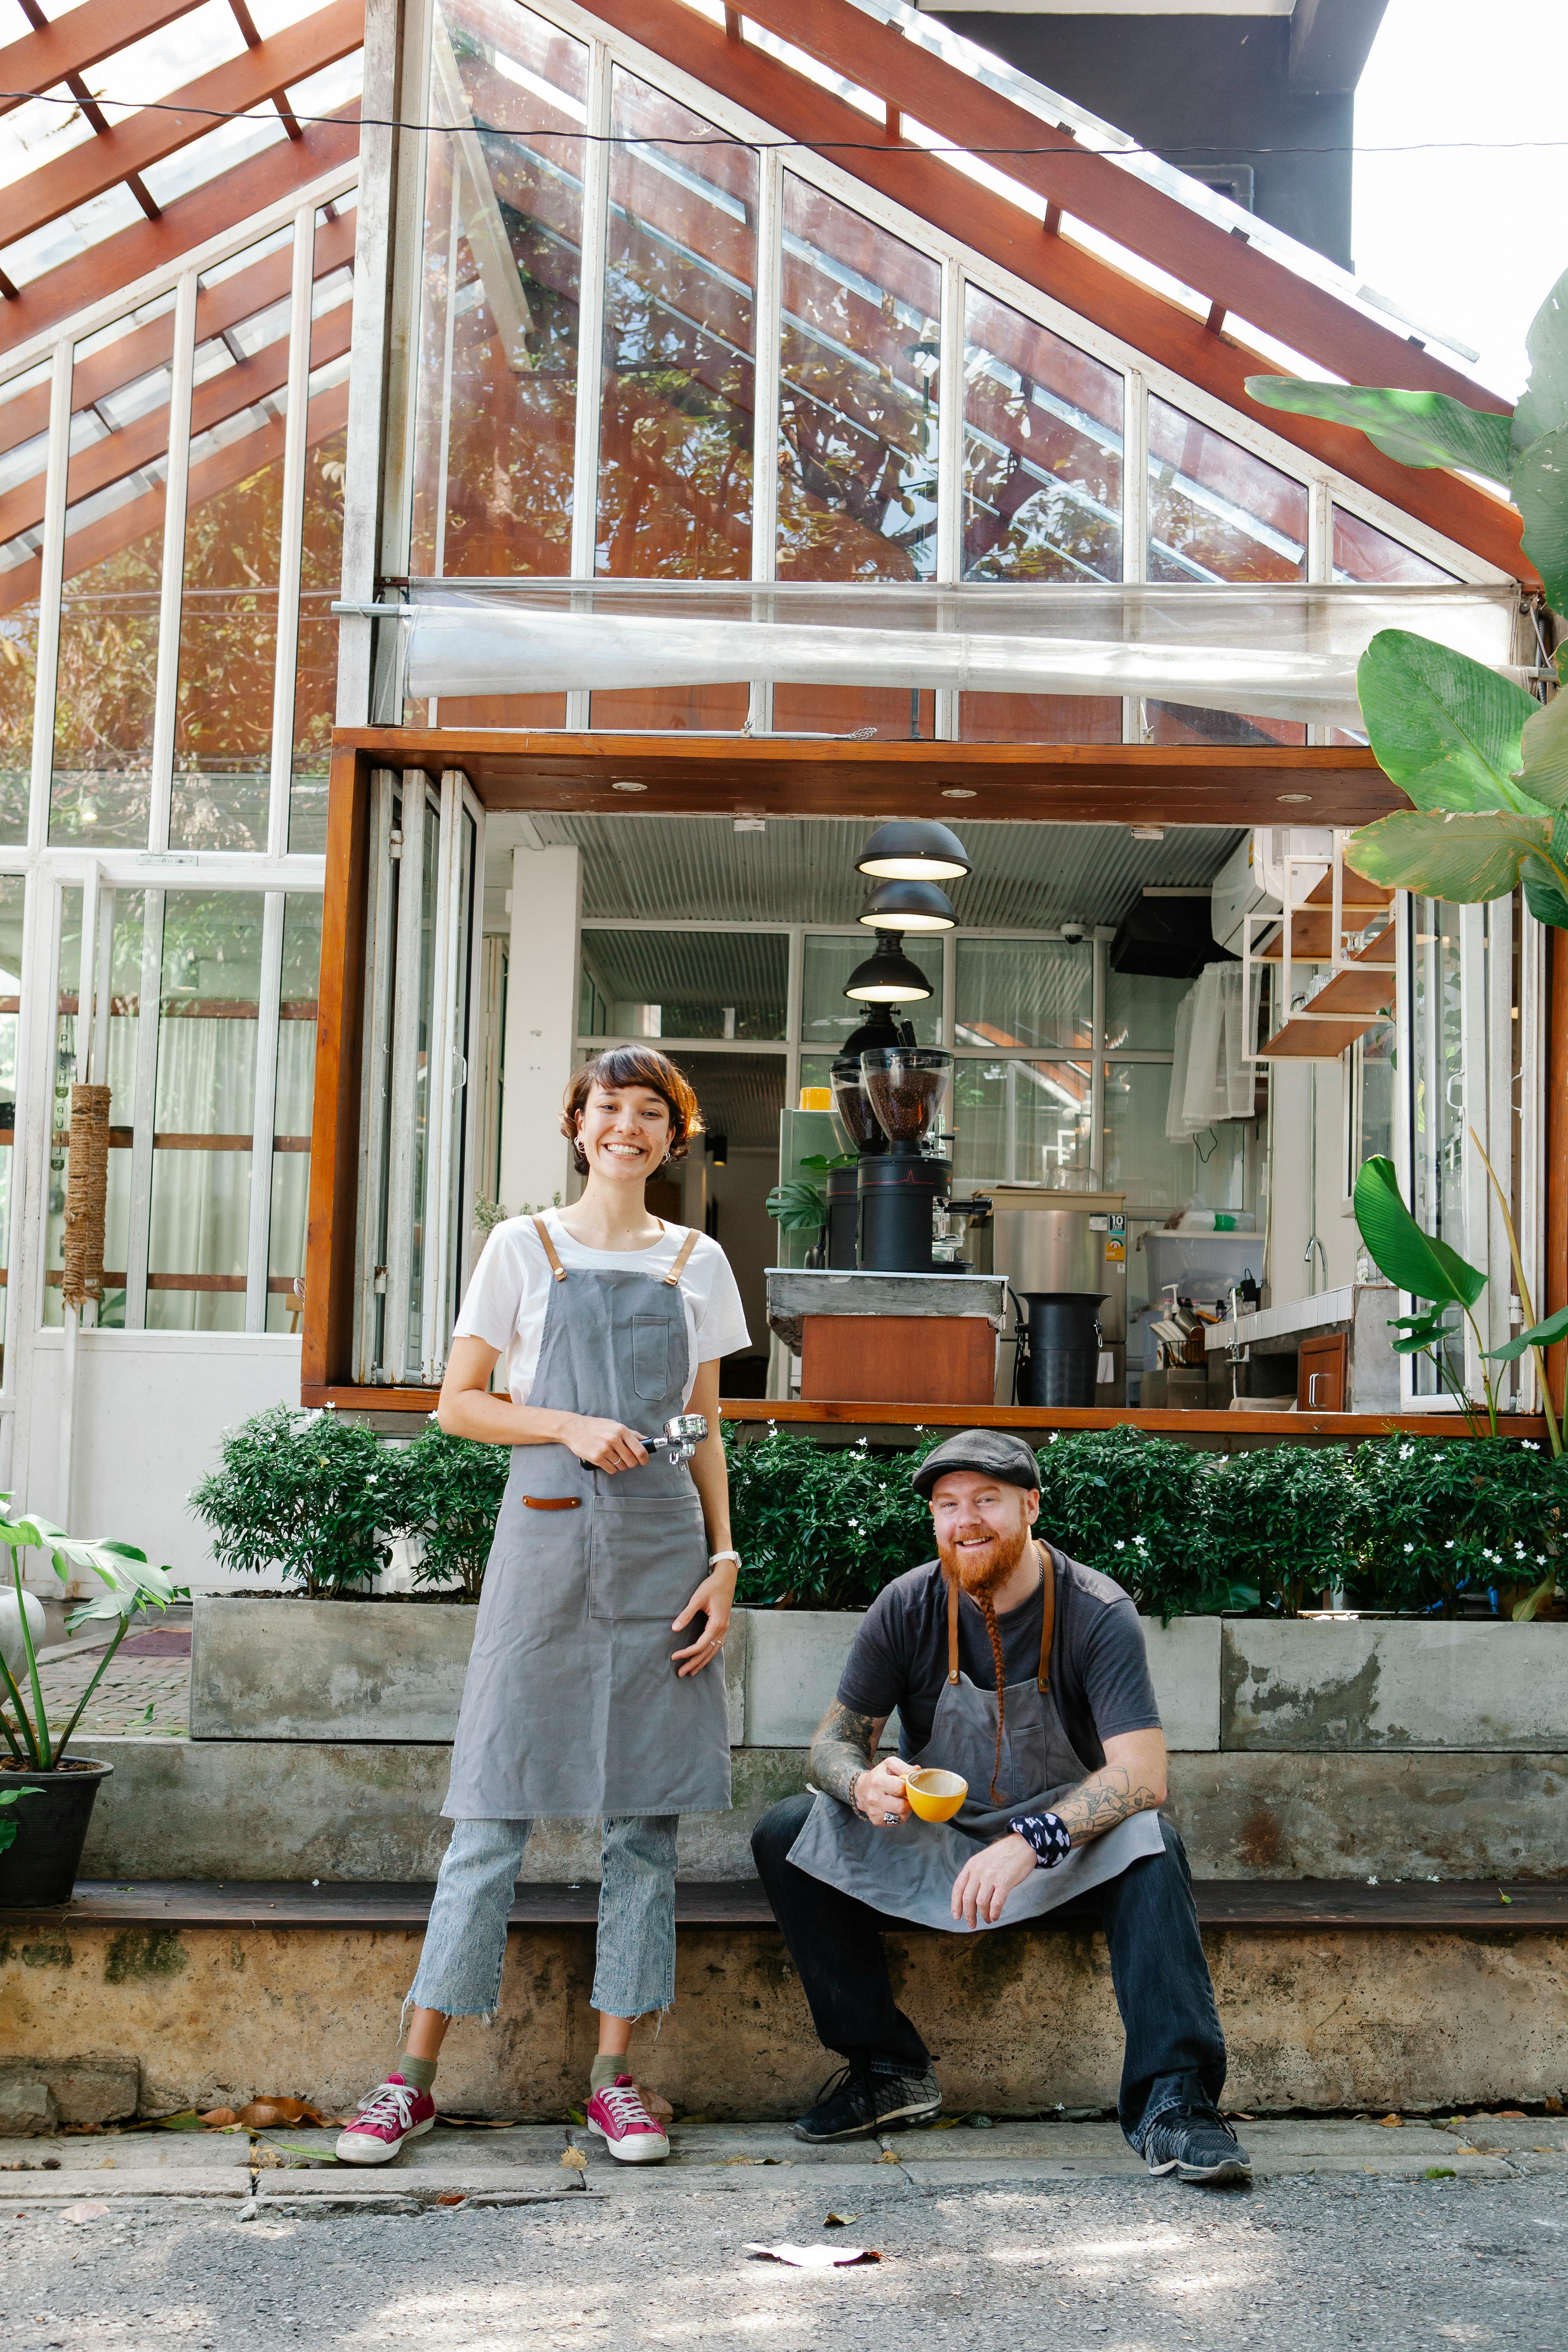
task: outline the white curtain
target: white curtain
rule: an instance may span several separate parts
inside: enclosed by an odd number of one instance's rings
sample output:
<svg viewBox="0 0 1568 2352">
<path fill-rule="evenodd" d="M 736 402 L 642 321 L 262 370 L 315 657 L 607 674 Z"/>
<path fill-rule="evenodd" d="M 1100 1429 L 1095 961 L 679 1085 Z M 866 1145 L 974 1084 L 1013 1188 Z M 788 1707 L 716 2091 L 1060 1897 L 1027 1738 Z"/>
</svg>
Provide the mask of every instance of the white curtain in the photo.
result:
<svg viewBox="0 0 1568 2352">
<path fill-rule="evenodd" d="M 1221 1121 L 1252 1118 L 1255 1105 L 1256 1066 L 1244 1058 L 1252 1048 L 1258 1003 L 1258 973 L 1254 971 L 1252 990 L 1244 992 L 1242 964 L 1236 962 L 1207 965 L 1177 1009 L 1172 1076 L 1165 1130 L 1169 1140 L 1184 1140 Z"/>
</svg>

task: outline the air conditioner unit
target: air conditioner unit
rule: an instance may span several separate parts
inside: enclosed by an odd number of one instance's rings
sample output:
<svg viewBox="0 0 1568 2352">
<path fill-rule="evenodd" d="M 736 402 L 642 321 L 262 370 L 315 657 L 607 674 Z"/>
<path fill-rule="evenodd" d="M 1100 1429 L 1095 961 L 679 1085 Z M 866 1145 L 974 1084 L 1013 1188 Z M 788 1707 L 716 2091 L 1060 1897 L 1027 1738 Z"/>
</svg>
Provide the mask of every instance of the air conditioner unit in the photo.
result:
<svg viewBox="0 0 1568 2352">
<path fill-rule="evenodd" d="M 1243 927 L 1248 915 L 1279 915 L 1285 904 L 1287 860 L 1291 860 L 1289 895 L 1298 907 L 1331 869 L 1333 853 L 1333 832 L 1328 827 L 1259 827 L 1248 833 L 1225 865 L 1212 885 L 1211 929 L 1216 945 L 1237 954 L 1241 953 Z"/>
</svg>

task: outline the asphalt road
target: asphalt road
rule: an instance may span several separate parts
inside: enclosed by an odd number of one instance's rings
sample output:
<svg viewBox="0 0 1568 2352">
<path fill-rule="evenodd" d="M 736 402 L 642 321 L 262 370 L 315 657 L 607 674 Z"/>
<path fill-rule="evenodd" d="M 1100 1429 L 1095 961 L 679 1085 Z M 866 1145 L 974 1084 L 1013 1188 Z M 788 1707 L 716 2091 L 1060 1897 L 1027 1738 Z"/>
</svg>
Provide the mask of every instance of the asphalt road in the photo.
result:
<svg viewBox="0 0 1568 2352">
<path fill-rule="evenodd" d="M 1447 2345 L 1558 2352 L 1568 2340 L 1568 2173 L 1436 2179 L 1274 2174 L 1249 2190 L 1205 2191 L 1140 2178 L 922 2184 L 917 2168 L 824 2168 L 806 2177 L 627 2179 L 542 2203 L 412 2205 L 385 2190 L 355 2210 L 329 2195 L 244 2208 L 172 2194 L 95 2199 L 88 2179 L 78 2205 L 0 2197 L 0 2345 L 37 2352 L 275 2352 L 275 2347 L 417 2346 L 424 2352 L 600 2345 L 765 2347 L 765 2352 L 1252 2352 L 1252 2347 L 1438 2352 Z M 853 2243 L 880 2250 L 880 2263 L 824 2273 L 794 2271 L 747 2254 L 749 2240 Z M 830 2210 L 853 2217 L 844 2229 L 824 2227 Z"/>
</svg>

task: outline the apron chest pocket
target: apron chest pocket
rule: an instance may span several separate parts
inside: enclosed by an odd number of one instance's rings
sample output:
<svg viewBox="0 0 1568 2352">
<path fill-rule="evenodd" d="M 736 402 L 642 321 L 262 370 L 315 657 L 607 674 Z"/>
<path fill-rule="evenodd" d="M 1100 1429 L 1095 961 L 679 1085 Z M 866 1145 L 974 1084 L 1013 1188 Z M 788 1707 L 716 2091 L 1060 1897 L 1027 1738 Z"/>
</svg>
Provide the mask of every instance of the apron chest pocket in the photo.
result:
<svg viewBox="0 0 1568 2352">
<path fill-rule="evenodd" d="M 632 1324 L 632 1365 L 634 1391 L 638 1398 L 658 1402 L 664 1400 L 670 1390 L 668 1338 L 670 1326 L 667 1318 L 660 1317 L 635 1316 Z"/>
<path fill-rule="evenodd" d="M 706 1544 L 700 1506 L 694 1490 L 682 1496 L 597 1499 L 593 1512 L 589 1553 L 589 1615 L 593 1619 L 673 1622 L 707 1572 Z"/>
</svg>

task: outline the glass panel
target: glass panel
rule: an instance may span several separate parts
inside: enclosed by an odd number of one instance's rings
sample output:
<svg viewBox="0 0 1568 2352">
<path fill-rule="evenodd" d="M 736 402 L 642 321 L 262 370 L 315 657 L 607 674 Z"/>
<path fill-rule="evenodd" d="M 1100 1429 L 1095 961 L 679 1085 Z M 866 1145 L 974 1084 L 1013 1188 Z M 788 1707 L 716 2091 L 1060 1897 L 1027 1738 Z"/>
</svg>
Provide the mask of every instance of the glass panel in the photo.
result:
<svg viewBox="0 0 1568 2352">
<path fill-rule="evenodd" d="M 79 886 L 61 889 L 58 946 L 56 968 L 56 1014 L 53 1043 L 54 1061 L 46 1218 L 44 1324 L 58 1328 L 62 1322 L 63 1229 L 68 1165 L 70 1090 L 76 1076 L 77 1021 L 83 893 Z"/>
<path fill-rule="evenodd" d="M 47 362 L 0 386 L 0 530 L 9 534 L 0 540 L 0 844 L 23 845 L 27 836 L 40 566 L 38 546 L 44 498 L 51 368 Z"/>
<path fill-rule="evenodd" d="M 976 694 L 960 696 L 960 740 L 992 742 L 1113 743 L 1123 740 L 1122 703 L 1116 698 Z"/>
<path fill-rule="evenodd" d="M 1121 476 L 1123 385 L 1121 374 L 972 286 L 966 294 L 963 483 L 963 575 L 966 579 L 1119 580 L 1121 576 Z"/>
<path fill-rule="evenodd" d="M 1394 1087 L 1396 1073 L 1397 1024 L 1390 1022 L 1371 1029 L 1352 1047 L 1354 1088 L 1353 1163 L 1348 1173 L 1351 1187 L 1362 1163 L 1371 1156 L 1393 1157 L 1394 1142 Z"/>
<path fill-rule="evenodd" d="M 321 209 L 316 215 L 311 339 L 312 367 L 308 384 L 289 848 L 295 852 L 320 852 L 325 848 L 327 777 L 335 701 L 339 627 L 329 608 L 341 593 L 348 387 L 348 333 L 353 291 L 352 263 L 356 215 L 353 194 Z"/>
<path fill-rule="evenodd" d="M 584 929 L 581 943 L 580 1035 L 692 1038 L 783 1039 L 786 1027 L 788 940 L 777 933 L 608 931 Z"/>
<path fill-rule="evenodd" d="M 1050 1044 L 1083 1051 L 1092 1044 L 1093 949 L 1088 943 L 1073 946 L 1062 941 L 988 941 L 960 939 L 956 941 L 955 1007 L 957 1045 L 1006 1049 Z"/>
<path fill-rule="evenodd" d="M 930 691 L 783 683 L 774 686 L 773 700 L 773 730 L 776 733 L 820 734 L 842 737 L 862 731 L 883 740 L 932 740 L 935 722 L 934 695 Z"/>
<path fill-rule="evenodd" d="M 439 814 L 426 797 L 421 813 L 410 813 L 405 803 L 404 822 L 405 835 L 410 824 L 424 821 L 425 835 L 422 857 L 416 1018 L 416 1097 L 413 1110 L 412 1196 L 413 1202 L 412 1256 L 404 1366 L 416 1377 L 423 1363 L 424 1247 L 427 1172 L 431 1139 L 431 1102 L 429 1052 L 434 1013 L 436 902 L 439 858 Z M 394 1104 L 395 1118 L 404 1106 Z"/>
<path fill-rule="evenodd" d="M 1452 583 L 1458 577 L 1405 547 L 1365 521 L 1336 506 L 1333 510 L 1332 575 L 1335 582 L 1382 584 Z"/>
<path fill-rule="evenodd" d="M 792 175 L 784 183 L 777 574 L 786 579 L 924 579 L 935 568 L 940 265 Z"/>
<path fill-rule="evenodd" d="M 1412 1001 L 1411 1045 L 1412 1211 L 1420 1227 L 1467 1256 L 1463 1193 L 1464 1089 L 1461 986 L 1460 909 L 1447 903 L 1413 897 L 1410 902 Z M 1458 1315 L 1444 1350 L 1453 1383 L 1464 1387 L 1464 1331 Z M 1428 1353 L 1412 1360 L 1416 1393 L 1434 1394 L 1442 1384 Z"/>
<path fill-rule="evenodd" d="M 322 900 L 316 894 L 289 893 L 285 904 L 270 1204 L 267 1329 L 298 1333 L 302 1303 L 293 1286 L 304 1274 L 318 1010 L 318 994 Z"/>
<path fill-rule="evenodd" d="M 168 443 L 173 294 L 79 342 L 75 349 L 49 839 L 53 844 L 145 846 L 148 838 Z"/>
<path fill-rule="evenodd" d="M 241 1330 L 244 1327 L 263 911 L 262 894 L 170 891 L 165 899 L 161 975 L 146 1320 L 148 1328 Z"/>
<path fill-rule="evenodd" d="M 751 571 L 757 163 L 753 151 L 726 143 L 711 125 L 618 67 L 612 84 L 610 180 L 596 567 L 600 572 L 634 576 L 748 577 Z"/>
<path fill-rule="evenodd" d="M 1105 1047 L 1173 1052 L 1176 1010 L 1194 983 L 1191 978 L 1175 979 L 1113 971 L 1107 971 Z"/>
<path fill-rule="evenodd" d="M 199 279 L 170 838 L 171 846 L 258 852 L 267 847 L 289 362 L 293 230 L 285 229 L 219 266 Z"/>
<path fill-rule="evenodd" d="M 1090 1165 L 1091 1064 L 1087 1060 L 999 1058 L 994 1061 L 966 1057 L 957 1063 L 954 1087 L 954 1181 L 963 1187 L 986 1181 L 1071 1184 L 1087 1177 Z"/>
<path fill-rule="evenodd" d="M 587 48 L 511 0 L 444 0 L 435 14 L 430 119 L 454 128 L 428 141 L 423 295 L 420 317 L 412 569 L 416 573 L 478 576 L 569 572 L 578 347 L 583 149 Z"/>
<path fill-rule="evenodd" d="M 804 1048 L 836 1052 L 848 1034 L 868 1018 L 875 1008 L 846 1000 L 842 991 L 855 967 L 875 951 L 876 936 L 868 929 L 856 938 L 807 933 L 804 942 L 802 1041 Z M 935 1045 L 940 1037 L 942 951 L 940 940 L 906 936 L 903 950 L 930 982 L 933 993 L 929 1000 L 894 1008 L 896 1019 L 910 1021 L 919 1044 Z"/>
<path fill-rule="evenodd" d="M 1150 499 L 1147 576 L 1152 583 L 1220 582 L 1248 583 L 1305 579 L 1309 494 L 1304 485 L 1152 394 L 1148 401 Z M 1149 740 L 1168 743 L 1305 743 L 1304 726 L 1267 718 L 1248 717 L 1152 700 L 1146 707 Z"/>
<path fill-rule="evenodd" d="M 22 877 L 0 877 L 0 1382 L 4 1378 L 4 1342 L 8 1326 L 8 1279 L 10 1262 L 10 1226 L 16 1127 L 16 1085 L 20 1014 L 20 995 L 26 883 Z"/>
<path fill-rule="evenodd" d="M 1245 1159 L 1247 1122 L 1222 1121 L 1189 1141 L 1168 1141 L 1165 1127 L 1171 1084 L 1169 1063 L 1132 1064 L 1111 1061 L 1106 1065 L 1106 1187 L 1125 1192 L 1129 1213 L 1155 1211 L 1162 1216 L 1194 1199 L 1202 1205 L 1236 1210 L 1245 1208 Z"/>
</svg>

